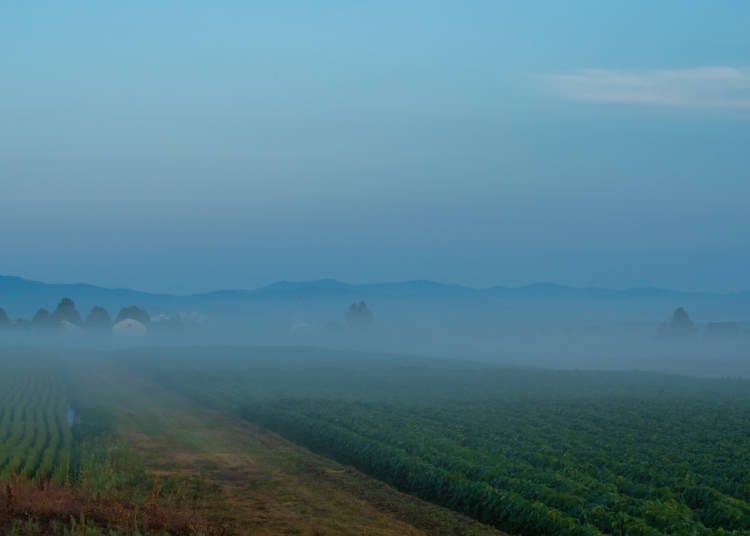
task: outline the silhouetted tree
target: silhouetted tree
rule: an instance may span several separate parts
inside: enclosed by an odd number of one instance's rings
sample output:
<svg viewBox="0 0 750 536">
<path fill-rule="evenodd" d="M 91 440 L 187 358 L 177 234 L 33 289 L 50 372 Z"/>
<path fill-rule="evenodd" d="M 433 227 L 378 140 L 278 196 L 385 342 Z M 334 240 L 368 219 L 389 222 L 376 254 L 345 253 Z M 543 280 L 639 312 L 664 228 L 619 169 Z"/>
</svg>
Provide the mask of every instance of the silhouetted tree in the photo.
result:
<svg viewBox="0 0 750 536">
<path fill-rule="evenodd" d="M 667 338 L 678 338 L 685 337 L 696 331 L 696 327 L 683 307 L 679 307 L 674 312 L 670 322 L 661 325 L 658 333 L 660 337 Z"/>
<path fill-rule="evenodd" d="M 674 311 L 670 325 L 671 329 L 676 332 L 690 332 L 695 331 L 696 327 L 683 307 L 679 307 Z"/>
<path fill-rule="evenodd" d="M 116 318 L 115 323 L 117 323 L 127 319 L 131 319 L 146 325 L 150 324 L 150 317 L 146 311 L 136 306 L 132 306 L 121 309 Z"/>
<path fill-rule="evenodd" d="M 373 320 L 373 315 L 367 305 L 364 301 L 359 301 L 361 302 L 351 304 L 346 315 L 346 321 L 351 325 L 357 327 L 365 327 L 371 324 Z"/>
<path fill-rule="evenodd" d="M 6 313 L 4 309 L 0 308 L 0 330 L 9 328 L 12 324 L 11 320 L 10 319 Z"/>
<path fill-rule="evenodd" d="M 78 326 L 82 324 L 81 316 L 77 310 L 73 301 L 69 298 L 63 298 L 59 303 L 53 314 L 53 320 L 57 323 L 61 323 L 65 321 Z"/>
<path fill-rule="evenodd" d="M 84 325 L 86 329 L 93 331 L 110 331 L 112 324 L 112 320 L 108 312 L 103 308 L 99 306 L 95 306 L 90 312 L 87 317 Z"/>
<path fill-rule="evenodd" d="M 42 308 L 37 311 L 32 319 L 31 324 L 35 329 L 49 329 L 53 327 L 55 323 L 51 314 L 47 309 Z"/>
</svg>

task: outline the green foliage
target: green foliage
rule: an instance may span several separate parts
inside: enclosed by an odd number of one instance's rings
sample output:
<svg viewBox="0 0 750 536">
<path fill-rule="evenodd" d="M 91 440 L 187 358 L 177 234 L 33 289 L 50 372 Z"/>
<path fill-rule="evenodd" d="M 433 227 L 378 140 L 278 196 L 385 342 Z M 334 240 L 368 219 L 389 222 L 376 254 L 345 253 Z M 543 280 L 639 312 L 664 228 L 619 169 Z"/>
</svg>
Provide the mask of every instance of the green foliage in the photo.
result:
<svg viewBox="0 0 750 536">
<path fill-rule="evenodd" d="M 513 534 L 536 535 L 671 535 L 732 536 L 750 535 L 750 382 L 673 377 L 655 374 L 535 371 L 482 366 L 477 364 L 387 356 L 357 355 L 301 349 L 257 349 L 253 351 L 230 349 L 211 353 L 210 360 L 188 350 L 127 354 L 128 364 L 146 371 L 159 382 L 224 411 L 240 409 L 241 415 L 315 451 L 367 472 L 399 489 L 463 513 Z"/>
<path fill-rule="evenodd" d="M 115 423 L 111 414 L 103 409 L 97 408 L 86 408 L 79 417 L 72 429 L 73 435 L 76 442 L 93 441 L 99 440 L 111 436 L 115 433 Z"/>
<path fill-rule="evenodd" d="M 722 534 L 721 528 L 736 534 L 750 534 L 750 498 L 746 485 L 750 480 L 750 439 L 747 435 L 750 409 L 746 404 L 719 404 L 694 400 L 618 400 L 501 402 L 437 407 L 331 401 L 289 400 L 247 405 L 242 412 L 245 418 L 262 424 L 310 448 L 379 477 L 398 488 L 459 511 L 507 531 L 525 534 L 644 534 Z"/>
<path fill-rule="evenodd" d="M 71 430 L 67 421 L 68 403 L 59 368 L 49 362 L 31 363 L 5 360 L 0 363 L 4 371 L 0 379 L 0 481 L 6 481 L 17 474 L 30 478 L 49 479 L 56 483 L 62 484 L 68 481 L 72 444 Z"/>
<path fill-rule="evenodd" d="M 150 324 L 150 317 L 147 312 L 143 310 L 136 306 L 129 306 L 121 309 L 116 318 L 115 323 L 120 322 L 124 320 L 131 319 L 139 322 L 145 325 Z"/>
<path fill-rule="evenodd" d="M 95 306 L 86 318 L 84 325 L 87 329 L 92 331 L 109 332 L 112 326 L 112 320 L 108 312 L 103 308 L 99 306 Z"/>
<path fill-rule="evenodd" d="M 0 330 L 9 328 L 12 324 L 11 320 L 4 309 L 0 307 Z"/>
<path fill-rule="evenodd" d="M 79 326 L 83 323 L 81 317 L 75 306 L 74 302 L 69 298 L 63 298 L 59 303 L 52 316 L 56 323 L 60 323 L 64 321 L 69 322 L 75 325 Z"/>
<path fill-rule="evenodd" d="M 114 495 L 121 495 L 140 503 L 148 496 L 152 489 L 152 481 L 144 472 L 135 456 L 114 433 L 106 432 L 102 429 L 95 429 L 90 435 L 83 430 L 75 430 L 80 426 L 76 425 L 73 430 L 76 442 L 73 454 L 71 472 L 76 485 L 81 489 L 96 497 L 103 493 Z M 88 419 L 85 413 L 80 421 L 84 422 Z"/>
</svg>

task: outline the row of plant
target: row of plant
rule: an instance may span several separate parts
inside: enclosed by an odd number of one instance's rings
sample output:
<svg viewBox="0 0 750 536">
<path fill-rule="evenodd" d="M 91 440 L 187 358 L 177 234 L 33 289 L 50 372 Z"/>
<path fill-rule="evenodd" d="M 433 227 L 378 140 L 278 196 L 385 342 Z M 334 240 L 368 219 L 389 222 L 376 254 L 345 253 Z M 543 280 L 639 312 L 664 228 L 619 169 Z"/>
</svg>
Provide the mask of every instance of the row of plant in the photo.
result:
<svg viewBox="0 0 750 536">
<path fill-rule="evenodd" d="M 317 400 L 286 400 L 247 405 L 241 412 L 245 418 L 264 425 L 301 444 L 382 479 L 400 489 L 464 513 L 509 532 L 526 534 L 566 534 L 691 535 L 750 534 L 750 458 L 750 410 L 745 402 L 714 404 L 704 400 L 679 400 L 596 399 L 575 401 L 493 402 L 425 407 L 404 405 Z"/>
<path fill-rule="evenodd" d="M 33 367 L 16 363 L 5 363 L 4 372 L 0 381 L 0 481 L 7 481 L 17 474 L 28 478 L 47 479 L 63 484 L 69 477 L 69 469 L 72 447 L 72 437 L 67 417 L 68 407 L 64 385 L 57 370 L 47 367 Z"/>
<path fill-rule="evenodd" d="M 242 408 L 243 415 L 321 453 L 361 469 L 405 491 L 465 513 L 510 532 L 525 534 L 748 534 L 750 527 L 750 381 L 714 380 L 632 372 L 546 371 L 502 368 L 462 362 L 301 349 L 260 348 L 253 350 L 231 349 L 205 356 L 196 350 L 160 350 L 158 356 L 130 351 L 126 363 L 147 372 L 159 383 L 225 412 Z"/>
</svg>

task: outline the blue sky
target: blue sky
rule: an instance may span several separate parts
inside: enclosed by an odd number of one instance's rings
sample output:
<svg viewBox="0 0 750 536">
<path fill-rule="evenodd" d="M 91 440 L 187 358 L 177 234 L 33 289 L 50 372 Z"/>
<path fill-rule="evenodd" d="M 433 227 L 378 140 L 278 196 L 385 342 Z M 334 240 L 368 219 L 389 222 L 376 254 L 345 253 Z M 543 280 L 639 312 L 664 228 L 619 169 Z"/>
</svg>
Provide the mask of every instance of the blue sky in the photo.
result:
<svg viewBox="0 0 750 536">
<path fill-rule="evenodd" d="M 476 2 L 7 2 L 0 14 L 0 272 L 51 281 L 78 281 L 180 292 L 260 285 L 274 280 L 331 277 L 358 282 L 428 278 L 477 286 L 541 281 L 619 287 L 650 285 L 709 290 L 750 289 L 750 157 L 750 5 L 742 1 Z"/>
</svg>

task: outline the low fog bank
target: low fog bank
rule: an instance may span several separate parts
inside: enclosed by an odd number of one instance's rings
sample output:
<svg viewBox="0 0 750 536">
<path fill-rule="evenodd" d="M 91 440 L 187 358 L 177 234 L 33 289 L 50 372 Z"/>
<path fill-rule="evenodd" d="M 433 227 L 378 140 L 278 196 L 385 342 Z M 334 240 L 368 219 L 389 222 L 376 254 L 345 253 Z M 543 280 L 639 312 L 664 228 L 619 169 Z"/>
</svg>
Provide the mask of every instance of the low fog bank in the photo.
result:
<svg viewBox="0 0 750 536">
<path fill-rule="evenodd" d="M 251 338 L 252 344 L 295 344 L 370 352 L 399 353 L 472 360 L 494 365 L 504 365 L 539 368 L 598 370 L 637 370 L 712 377 L 750 377 L 750 337 L 742 335 L 722 340 L 697 333 L 685 339 L 669 339 L 660 335 L 658 327 L 613 326 L 597 333 L 556 326 L 533 327 L 520 326 L 513 330 L 489 332 L 469 329 L 450 329 L 437 325 L 433 328 L 406 332 L 398 329 L 374 328 L 369 333 L 355 334 L 351 333 L 334 335 L 322 334 L 302 336 L 297 334 L 287 337 L 262 336 Z"/>
<path fill-rule="evenodd" d="M 189 310 L 177 310 L 174 303 L 124 306 L 114 311 L 95 305 L 82 314 L 73 298 L 60 299 L 56 307 L 38 309 L 30 318 L 13 317 L 11 312 L 0 316 L 0 346 L 61 346 L 73 348 L 105 348 L 196 345 L 299 345 L 371 352 L 429 355 L 473 360 L 493 364 L 556 369 L 641 370 L 716 377 L 750 377 L 750 325 L 743 299 L 699 296 L 679 296 L 680 302 L 671 294 L 624 299 L 559 295 L 492 296 L 482 295 L 437 296 L 431 292 L 413 293 L 406 300 L 401 296 L 369 296 L 368 300 L 318 290 L 301 293 L 294 292 L 253 300 L 230 300 L 217 304 L 214 296 L 191 300 Z"/>
</svg>

